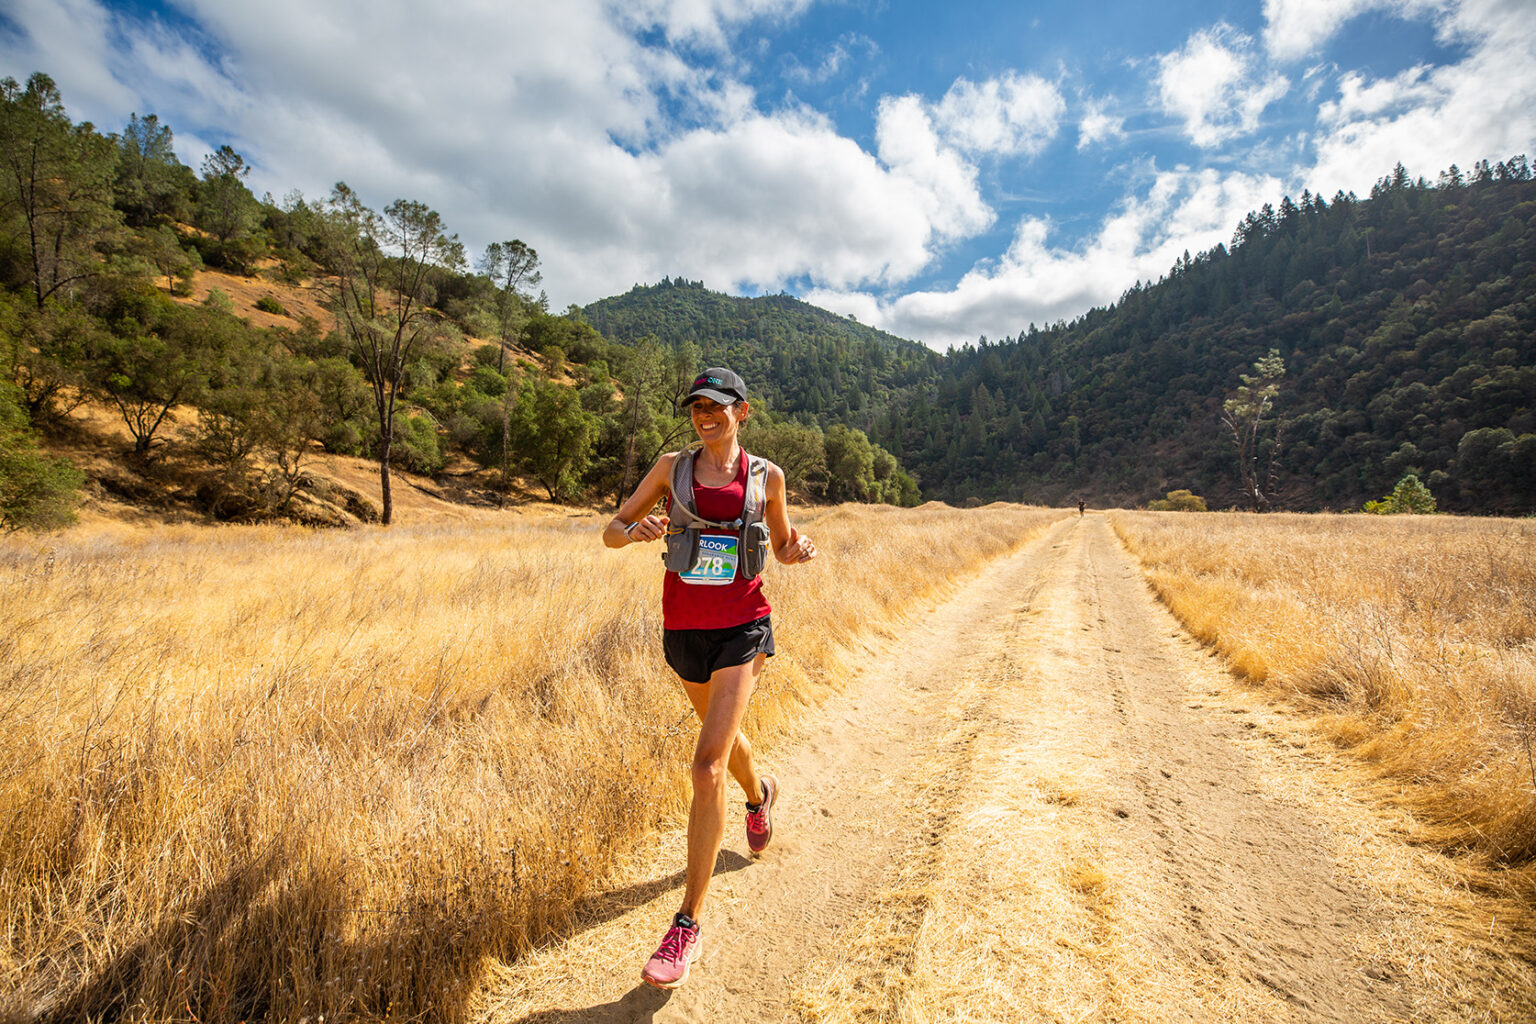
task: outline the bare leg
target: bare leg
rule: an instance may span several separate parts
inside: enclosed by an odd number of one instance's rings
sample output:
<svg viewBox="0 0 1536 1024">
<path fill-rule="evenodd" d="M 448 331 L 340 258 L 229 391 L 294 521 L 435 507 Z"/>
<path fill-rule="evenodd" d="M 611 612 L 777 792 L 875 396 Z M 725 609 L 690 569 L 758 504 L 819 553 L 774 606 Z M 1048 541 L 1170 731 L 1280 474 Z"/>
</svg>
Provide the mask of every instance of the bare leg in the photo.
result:
<svg viewBox="0 0 1536 1024">
<path fill-rule="evenodd" d="M 757 803 L 764 795 L 753 757 L 753 749 L 745 736 L 738 728 L 737 735 L 729 756 L 728 767 L 730 774 L 740 786 L 749 803 Z M 701 723 L 706 719 L 710 703 L 710 684 L 682 681 L 684 689 Z M 754 670 L 754 681 L 761 668 L 759 663 Z"/>
<path fill-rule="evenodd" d="M 696 920 L 705 897 L 723 837 L 726 811 L 725 778 L 748 702 L 766 657 L 760 653 L 753 662 L 720 670 L 713 674 L 708 684 L 707 707 L 703 713 L 700 734 L 692 766 L 693 797 L 690 810 L 685 893 L 681 911 Z M 744 753 L 744 772 L 751 773 L 750 750 L 747 746 Z M 756 787 L 755 772 L 745 781 Z"/>
</svg>

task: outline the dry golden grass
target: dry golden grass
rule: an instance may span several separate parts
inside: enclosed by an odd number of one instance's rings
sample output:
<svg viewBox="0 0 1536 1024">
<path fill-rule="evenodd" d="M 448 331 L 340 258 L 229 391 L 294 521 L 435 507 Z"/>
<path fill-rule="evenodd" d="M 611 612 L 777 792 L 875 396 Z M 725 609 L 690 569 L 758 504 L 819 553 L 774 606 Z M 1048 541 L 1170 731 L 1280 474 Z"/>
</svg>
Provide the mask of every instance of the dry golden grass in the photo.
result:
<svg viewBox="0 0 1536 1024">
<path fill-rule="evenodd" d="M 0 947 L 0 1020 L 152 1019 L 457 1018 L 478 984 L 484 962 L 514 954 L 569 924 L 575 903 L 595 888 L 614 859 L 683 803 L 692 730 L 686 703 L 660 657 L 659 567 L 654 548 L 609 552 L 597 540 L 603 517 L 582 514 L 334 533 L 272 528 L 83 530 L 55 539 L 6 539 L 0 552 L 0 889 L 6 939 Z M 840 666 L 868 635 L 979 563 L 1017 547 L 1062 513 L 1001 506 L 966 512 L 931 505 L 914 511 L 849 506 L 798 518 L 824 554 L 809 566 L 768 570 L 779 644 L 746 725 L 767 747 L 838 680 Z"/>
<path fill-rule="evenodd" d="M 1536 906 L 1536 523 L 1503 519 L 1273 515 L 1114 513 L 1113 525 L 1163 600 L 1195 635 L 1221 652 L 1240 675 L 1303 702 L 1330 736 L 1368 762 L 1421 824 L 1421 837 L 1457 854 L 1476 880 Z"/>
</svg>

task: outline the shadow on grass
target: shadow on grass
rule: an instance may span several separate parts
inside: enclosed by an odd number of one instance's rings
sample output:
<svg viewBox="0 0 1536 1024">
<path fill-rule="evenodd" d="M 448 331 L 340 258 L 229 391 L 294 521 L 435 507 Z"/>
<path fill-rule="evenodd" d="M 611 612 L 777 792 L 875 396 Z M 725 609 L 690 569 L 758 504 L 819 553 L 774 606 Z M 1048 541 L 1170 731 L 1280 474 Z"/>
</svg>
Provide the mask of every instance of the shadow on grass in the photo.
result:
<svg viewBox="0 0 1536 1024">
<path fill-rule="evenodd" d="M 646 1023 L 653 1021 L 655 1014 L 670 1000 L 672 993 L 655 988 L 642 982 L 638 984 L 618 1000 L 583 1008 L 542 1010 L 520 1019 L 513 1024 L 583 1024 L 588 1021 L 594 1024 L 628 1024 L 632 1022 Z"/>
<path fill-rule="evenodd" d="M 621 1024 L 625 1022 L 650 1022 L 671 997 L 672 992 L 659 990 L 641 982 L 616 1001 L 585 1007 L 539 1010 L 518 1019 L 514 1024 L 579 1024 L 584 1021 L 599 1024 Z M 686 872 L 679 871 L 660 879 L 635 884 L 596 895 L 577 906 L 577 924 L 555 941 L 562 941 L 604 924 L 647 903 L 668 891 L 683 886 Z M 717 876 L 751 866 L 752 860 L 732 850 L 721 850 L 713 874 Z M 623 965 L 623 969 L 638 972 L 641 965 Z M 658 935 L 666 922 L 657 922 Z"/>
<path fill-rule="evenodd" d="M 389 911 L 387 921 L 360 941 L 337 942 L 326 914 L 315 914 L 340 886 L 335 878 L 294 879 L 284 851 L 273 848 L 161 915 L 161 922 L 85 975 L 71 988 L 61 987 L 29 1016 L 39 1024 L 71 1024 L 82 1020 L 111 1021 L 138 1016 L 169 994 L 193 1020 L 277 1019 L 322 1013 L 338 1017 L 387 1015 L 392 1007 L 414 1006 L 421 1020 L 454 1021 L 465 1019 L 474 968 L 486 956 L 506 955 L 493 938 L 497 907 L 491 900 L 467 921 L 438 898 L 426 896 L 413 904 Z M 564 941 L 608 922 L 684 884 L 683 871 L 662 878 L 621 887 L 581 900 L 572 911 L 569 927 L 552 930 L 541 944 Z M 530 1022 L 650 1020 L 669 996 L 643 984 L 615 1002 L 570 1011 L 545 1010 L 525 1019 Z M 324 1007 L 308 1005 L 299 992 L 321 990 L 333 972 L 392 963 L 389 971 L 335 993 L 336 1002 Z M 735 851 L 723 850 L 717 860 L 715 875 L 743 869 L 752 862 Z M 458 977 L 444 977 L 443 963 L 461 964 Z M 306 974 L 314 987 L 299 984 Z"/>
<path fill-rule="evenodd" d="M 670 889 L 681 887 L 685 880 L 685 872 L 680 870 L 665 877 L 599 893 L 578 902 L 573 913 L 574 923 L 571 928 L 554 937 L 556 941 L 568 939 L 606 923 L 654 899 Z M 712 875 L 718 876 L 748 867 L 753 861 L 733 850 L 721 849 Z"/>
<path fill-rule="evenodd" d="M 163 922 L 105 962 L 97 965 L 73 991 L 60 991 L 38 1008 L 33 1020 L 50 1024 L 71 1024 L 84 1020 L 115 1021 L 135 1010 L 145 988 L 166 973 L 168 964 L 180 963 L 185 973 L 189 960 L 206 964 L 210 951 L 238 936 L 245 939 L 250 908 L 280 871 L 281 854 L 273 848 L 163 915 Z M 262 986 L 248 969 L 239 979 L 238 987 L 249 997 Z M 196 1013 L 189 1000 L 188 1013 Z"/>
</svg>

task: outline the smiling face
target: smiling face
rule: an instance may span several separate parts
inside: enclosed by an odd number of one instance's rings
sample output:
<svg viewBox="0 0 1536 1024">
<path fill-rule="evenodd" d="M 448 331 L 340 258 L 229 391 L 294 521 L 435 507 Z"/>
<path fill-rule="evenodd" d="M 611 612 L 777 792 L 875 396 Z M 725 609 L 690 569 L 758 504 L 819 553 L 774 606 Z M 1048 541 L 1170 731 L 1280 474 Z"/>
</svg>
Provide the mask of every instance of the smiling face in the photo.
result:
<svg viewBox="0 0 1536 1024">
<path fill-rule="evenodd" d="M 746 418 L 748 410 L 745 402 L 723 405 L 704 397 L 698 397 L 690 405 L 691 422 L 700 439 L 707 443 L 734 437 L 740 422 Z"/>
</svg>

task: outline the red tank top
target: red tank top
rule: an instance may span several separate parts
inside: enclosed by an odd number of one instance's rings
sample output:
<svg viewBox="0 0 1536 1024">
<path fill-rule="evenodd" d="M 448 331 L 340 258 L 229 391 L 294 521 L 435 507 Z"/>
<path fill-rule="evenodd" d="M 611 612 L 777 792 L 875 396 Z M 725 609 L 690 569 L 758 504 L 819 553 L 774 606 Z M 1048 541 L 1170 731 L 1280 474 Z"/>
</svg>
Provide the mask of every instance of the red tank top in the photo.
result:
<svg viewBox="0 0 1536 1024">
<path fill-rule="evenodd" d="M 726 585 L 702 585 L 683 582 L 675 572 L 667 572 L 664 579 L 662 601 L 664 629 L 717 629 L 743 625 L 770 614 L 771 608 L 762 593 L 762 575 L 749 580 L 742 579 L 738 568 L 737 576 Z M 743 448 L 739 453 L 739 468 L 735 479 L 721 487 L 703 487 L 694 479 L 694 508 L 701 517 L 720 522 L 730 522 L 740 518 L 744 508 L 749 462 Z M 706 534 L 731 532 L 705 530 Z M 670 514 L 672 498 L 668 496 L 668 509 Z"/>
</svg>

